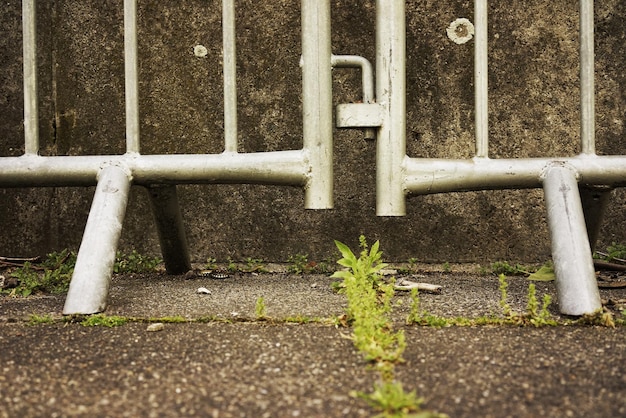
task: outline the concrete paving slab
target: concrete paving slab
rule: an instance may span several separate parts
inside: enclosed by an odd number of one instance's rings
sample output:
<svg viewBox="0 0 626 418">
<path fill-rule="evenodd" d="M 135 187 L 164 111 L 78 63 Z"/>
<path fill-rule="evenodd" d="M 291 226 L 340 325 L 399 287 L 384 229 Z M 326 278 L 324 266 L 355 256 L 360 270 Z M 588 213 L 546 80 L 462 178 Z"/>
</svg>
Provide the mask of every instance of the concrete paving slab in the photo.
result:
<svg viewBox="0 0 626 418">
<path fill-rule="evenodd" d="M 344 313 L 346 299 L 330 290 L 331 279 L 324 275 L 259 274 L 241 273 L 224 280 L 194 279 L 157 274 L 116 276 L 113 280 L 107 314 L 148 319 L 179 315 L 191 319 L 205 318 L 248 319 L 252 321 L 165 324 L 161 332 L 147 332 L 148 324 L 136 322 L 113 328 L 83 326 L 77 323 L 28 326 L 27 319 L 30 314 L 59 316 L 63 306 L 63 296 L 37 296 L 23 299 L 0 297 L 0 352 L 2 356 L 0 379 L 0 417 L 27 416 L 107 416 L 310 417 L 358 417 L 375 415 L 364 402 L 349 395 L 352 390 L 370 391 L 377 379 L 348 339 L 351 329 L 321 323 L 295 324 L 254 321 L 256 300 L 263 296 L 269 317 L 279 319 L 297 315 L 326 318 Z M 414 390 L 425 399 L 425 408 L 446 413 L 453 417 L 525 417 L 548 416 L 596 417 L 626 416 L 626 329 L 589 326 L 528 327 L 492 326 L 438 328 L 403 325 L 411 303 L 408 295 L 398 293 L 394 300 L 395 326 L 404 330 L 408 342 L 403 364 L 396 366 L 396 377 L 407 389 Z M 420 298 L 422 309 L 437 315 L 474 317 L 500 313 L 497 277 L 471 274 L 428 272 L 419 280 L 443 285 L 442 295 L 424 294 Z M 528 283 L 525 278 L 510 278 L 509 301 L 514 310 L 524 310 Z M 602 290 L 603 298 L 626 298 L 624 289 Z M 555 293 L 553 283 L 537 283 L 538 295 Z M 202 285 L 212 293 L 198 296 L 195 290 Z"/>
</svg>

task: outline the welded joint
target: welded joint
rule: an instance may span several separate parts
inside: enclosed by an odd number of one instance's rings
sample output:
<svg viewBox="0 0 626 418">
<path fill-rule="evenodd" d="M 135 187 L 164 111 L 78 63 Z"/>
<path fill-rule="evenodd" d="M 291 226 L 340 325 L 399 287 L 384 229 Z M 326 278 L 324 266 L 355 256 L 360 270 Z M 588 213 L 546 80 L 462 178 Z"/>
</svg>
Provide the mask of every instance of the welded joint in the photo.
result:
<svg viewBox="0 0 626 418">
<path fill-rule="evenodd" d="M 131 183 L 133 179 L 133 174 L 131 168 L 126 164 L 124 164 L 121 160 L 113 159 L 104 162 L 100 165 L 99 170 L 96 176 L 96 180 L 99 181 L 103 172 L 108 168 L 113 167 L 117 168 L 123 171 Z"/>
<path fill-rule="evenodd" d="M 545 166 L 540 175 L 540 180 L 543 184 L 550 170 L 557 168 L 561 168 L 566 169 L 572 172 L 576 181 L 580 183 L 581 177 L 580 172 L 574 167 L 566 161 L 555 160 L 551 161 Z"/>
<path fill-rule="evenodd" d="M 406 199 L 410 196 L 411 192 L 409 185 L 408 174 L 409 170 L 409 166 L 411 162 L 411 157 L 405 154 L 405 155 L 400 166 L 401 179 L 402 179 L 401 185 L 402 191 Z"/>
</svg>

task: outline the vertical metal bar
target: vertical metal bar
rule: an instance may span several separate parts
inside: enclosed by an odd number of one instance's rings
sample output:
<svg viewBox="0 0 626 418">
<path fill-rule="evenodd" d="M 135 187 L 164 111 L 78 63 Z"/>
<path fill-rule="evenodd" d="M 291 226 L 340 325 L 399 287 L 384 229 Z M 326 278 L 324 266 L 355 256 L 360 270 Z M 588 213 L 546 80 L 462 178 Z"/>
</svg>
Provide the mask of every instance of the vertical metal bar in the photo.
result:
<svg viewBox="0 0 626 418">
<path fill-rule="evenodd" d="M 223 0 L 222 16 L 223 38 L 223 66 L 224 110 L 224 126 L 225 148 L 225 152 L 237 152 L 238 145 L 237 108 L 236 69 L 236 41 L 235 4 L 234 0 Z"/>
<path fill-rule="evenodd" d="M 190 270 L 191 266 L 188 247 L 181 213 L 177 195 L 177 190 L 175 185 L 152 185 L 147 187 L 151 202 L 166 270 L 167 274 L 181 274 Z"/>
<path fill-rule="evenodd" d="M 383 122 L 378 132 L 376 161 L 377 177 L 376 182 L 377 202 L 376 215 L 381 216 L 404 216 L 406 211 L 403 164 L 406 153 L 406 87 L 405 64 L 406 60 L 405 19 L 405 2 L 401 0 L 377 0 L 376 5 L 377 20 L 376 25 L 376 47 L 377 51 L 376 66 L 376 86 L 377 100 L 382 109 Z"/>
<path fill-rule="evenodd" d="M 119 240 L 129 194 L 131 179 L 127 172 L 120 167 L 110 166 L 102 169 L 100 173 L 97 186 L 82 240 L 64 308 L 64 314 L 90 314 L 103 311 L 106 307 L 107 298 Z"/>
<path fill-rule="evenodd" d="M 138 83 L 138 62 L 137 39 L 137 0 L 124 0 L 124 44 L 125 66 L 125 94 L 126 116 L 126 151 L 129 153 L 140 153 L 139 127 Z"/>
<path fill-rule="evenodd" d="M 488 158 L 488 126 L 488 24 L 488 4 L 487 0 L 475 0 L 474 20 L 475 34 L 474 57 L 475 110 L 475 123 L 476 157 Z"/>
<path fill-rule="evenodd" d="M 556 284 L 560 311 L 564 314 L 575 316 L 593 313 L 602 307 L 596 280 L 590 245 L 585 225 L 585 220 L 575 173 L 572 169 L 560 165 L 548 168 L 543 182 L 552 247 L 552 254 L 556 278 Z"/>
<path fill-rule="evenodd" d="M 332 96 L 330 14 L 330 0 L 302 0 L 301 6 L 302 36 L 302 72 L 303 94 L 303 138 L 304 148 L 308 156 L 311 170 L 307 186 L 305 190 L 305 207 L 311 209 L 325 209 L 333 207 L 333 173 Z"/>
<path fill-rule="evenodd" d="M 37 84 L 36 31 L 36 4 L 35 0 L 22 0 L 23 49 L 23 74 L 24 96 L 24 119 L 25 141 L 25 154 L 37 154 L 39 150 L 38 111 Z"/>
<path fill-rule="evenodd" d="M 595 105 L 594 82 L 594 7 L 593 0 L 580 0 L 580 83 L 581 95 L 580 99 L 581 103 L 581 146 L 583 154 L 595 154 Z"/>
</svg>

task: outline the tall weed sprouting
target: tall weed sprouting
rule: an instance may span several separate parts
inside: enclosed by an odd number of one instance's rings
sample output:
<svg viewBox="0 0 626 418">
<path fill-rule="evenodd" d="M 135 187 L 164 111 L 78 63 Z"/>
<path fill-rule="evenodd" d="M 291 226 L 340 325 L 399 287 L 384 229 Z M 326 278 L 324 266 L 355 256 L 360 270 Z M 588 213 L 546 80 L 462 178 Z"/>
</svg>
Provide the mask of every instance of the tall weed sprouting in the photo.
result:
<svg viewBox="0 0 626 418">
<path fill-rule="evenodd" d="M 337 246 L 343 257 L 337 263 L 349 269 L 334 273 L 332 277 L 344 279 L 342 285 L 348 300 L 347 319 L 353 323 L 353 341 L 358 350 L 362 352 L 366 360 L 374 363 L 378 369 L 385 370 L 390 368 L 391 363 L 401 361 L 401 355 L 405 347 L 404 335 L 402 331 L 392 332 L 392 325 L 388 315 L 391 309 L 391 300 L 393 296 L 393 285 L 383 283 L 379 271 L 387 265 L 381 261 L 382 254 L 379 250 L 379 241 L 375 242 L 369 250 L 365 239 L 362 235 L 360 239 L 361 252 L 359 258 L 344 244 L 335 240 Z"/>
<path fill-rule="evenodd" d="M 369 249 L 365 237 L 359 237 L 361 251 L 358 258 L 344 243 L 334 241 L 342 256 L 338 264 L 348 269 L 335 272 L 332 277 L 344 280 L 339 285 L 340 291 L 345 292 L 348 300 L 347 319 L 353 326 L 352 339 L 355 346 L 380 374 L 381 382 L 376 384 L 372 393 L 353 392 L 352 395 L 363 399 L 380 412 L 380 417 L 404 416 L 409 412 L 420 411 L 423 400 L 417 397 L 414 392 L 405 392 L 400 383 L 394 380 L 394 365 L 403 361 L 402 354 L 406 346 L 405 336 L 402 330 L 395 332 L 389 315 L 391 311 L 391 303 L 394 293 L 393 283 L 385 284 L 379 271 L 387 265 L 382 262 L 382 253 L 379 249 L 379 241 L 375 242 Z M 424 417 L 436 417 L 441 415 L 422 412 Z"/>
</svg>

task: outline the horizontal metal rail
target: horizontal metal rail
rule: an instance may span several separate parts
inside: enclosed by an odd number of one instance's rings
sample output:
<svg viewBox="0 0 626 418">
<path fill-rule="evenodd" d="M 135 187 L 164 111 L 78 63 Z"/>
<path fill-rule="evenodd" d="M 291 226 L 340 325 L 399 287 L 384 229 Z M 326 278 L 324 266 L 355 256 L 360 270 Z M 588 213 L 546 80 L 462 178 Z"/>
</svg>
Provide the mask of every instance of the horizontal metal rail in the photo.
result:
<svg viewBox="0 0 626 418">
<path fill-rule="evenodd" d="M 626 156 L 593 156 L 581 155 L 568 158 L 492 159 L 478 158 L 471 160 L 418 159 L 406 157 L 403 164 L 405 176 L 404 190 L 409 195 L 415 195 L 463 191 L 469 191 L 499 189 L 543 188 L 543 177 L 547 169 L 555 164 L 566 164 L 576 171 L 579 183 L 587 185 L 602 185 L 616 187 L 626 186 Z"/>
<path fill-rule="evenodd" d="M 270 184 L 300 186 L 306 186 L 310 173 L 310 166 L 308 162 L 308 153 L 304 150 L 283 151 L 256 153 L 150 155 L 127 154 L 119 156 L 56 156 L 52 157 L 36 156 L 4 157 L 0 159 L 0 187 L 49 186 L 89 186 L 97 184 L 97 175 L 105 166 L 123 166 L 132 176 L 133 184 L 145 185 L 155 183 L 188 184 L 240 183 L 245 184 Z"/>
</svg>

